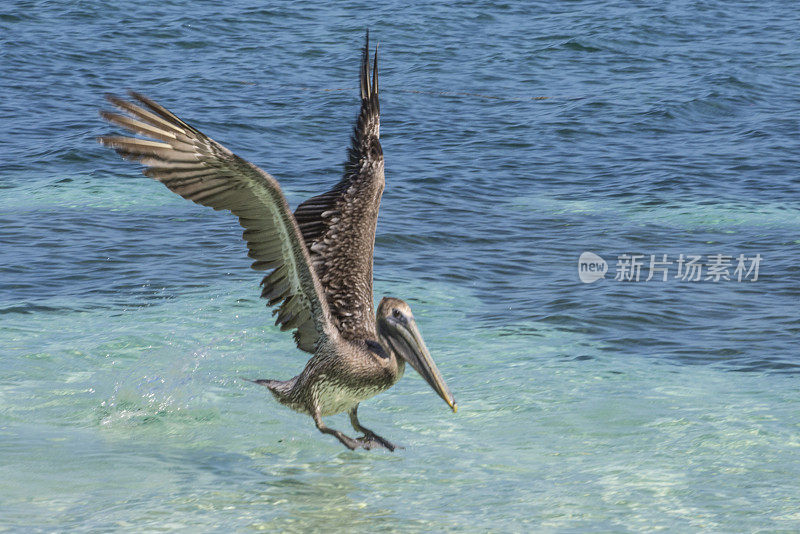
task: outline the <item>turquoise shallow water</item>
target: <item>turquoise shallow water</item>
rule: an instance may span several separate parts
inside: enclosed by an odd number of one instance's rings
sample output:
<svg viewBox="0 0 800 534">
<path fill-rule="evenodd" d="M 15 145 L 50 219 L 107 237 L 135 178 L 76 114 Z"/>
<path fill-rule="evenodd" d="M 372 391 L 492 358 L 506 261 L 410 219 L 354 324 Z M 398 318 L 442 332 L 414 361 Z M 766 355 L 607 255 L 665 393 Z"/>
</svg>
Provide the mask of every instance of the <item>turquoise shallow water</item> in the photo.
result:
<svg viewBox="0 0 800 534">
<path fill-rule="evenodd" d="M 359 531 L 793 531 L 800 528 L 800 396 L 797 392 L 800 213 L 797 7 L 791 2 L 687 2 L 645 7 L 602 2 L 429 5 L 380 3 L 289 7 L 242 1 L 224 8 L 175 0 L 148 7 L 111 2 L 13 2 L 0 8 L 0 471 L 0 531 L 307 531 L 331 527 Z M 357 63 L 365 26 L 381 44 L 382 136 L 388 176 L 376 243 L 375 296 L 397 295 L 410 302 L 429 347 L 460 404 L 455 416 L 414 372 L 360 409 L 363 422 L 406 448 L 400 452 L 350 452 L 238 376 L 289 378 L 301 369 L 306 357 L 270 323 L 235 220 L 182 201 L 92 140 L 110 129 L 96 116 L 105 92 L 134 88 L 154 97 L 215 138 L 278 176 L 292 207 L 337 181 L 356 107 Z M 615 282 L 612 271 L 620 254 L 763 256 L 758 281 Z M 604 256 L 612 270 L 604 281 L 580 283 L 576 261 L 584 250 Z M 330 426 L 347 429 L 346 417 L 336 416 Z"/>
</svg>

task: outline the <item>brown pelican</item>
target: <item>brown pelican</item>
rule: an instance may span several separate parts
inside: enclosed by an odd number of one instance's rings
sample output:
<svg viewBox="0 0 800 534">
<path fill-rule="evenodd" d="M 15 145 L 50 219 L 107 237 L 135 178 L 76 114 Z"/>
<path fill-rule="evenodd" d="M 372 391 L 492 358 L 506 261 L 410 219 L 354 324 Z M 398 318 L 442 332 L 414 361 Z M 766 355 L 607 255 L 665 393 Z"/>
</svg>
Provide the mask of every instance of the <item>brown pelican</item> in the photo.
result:
<svg viewBox="0 0 800 534">
<path fill-rule="evenodd" d="M 255 270 L 270 271 L 262 280 L 262 296 L 273 307 L 281 330 L 294 330 L 294 338 L 299 349 L 313 354 L 302 372 L 290 380 L 251 380 L 267 387 L 279 402 L 299 412 L 310 415 L 321 432 L 333 435 L 349 449 L 382 446 L 394 451 L 395 445 L 361 425 L 356 414 L 359 403 L 391 387 L 402 375 L 407 361 L 455 412 L 456 403 L 428 351 L 407 303 L 395 298 L 384 298 L 374 313 L 372 282 L 373 251 L 379 204 L 384 187 L 384 159 L 379 137 L 379 116 L 377 46 L 371 76 L 368 32 L 360 69 L 361 105 L 342 179 L 329 191 L 303 202 L 292 214 L 277 181 L 269 174 L 236 155 L 145 96 L 131 91 L 132 102 L 108 95 L 108 100 L 128 115 L 101 111 L 105 120 L 147 138 L 100 136 L 100 143 L 114 148 L 122 157 L 145 164 L 144 174 L 163 183 L 172 191 L 198 204 L 232 212 L 239 219 Z M 355 439 L 325 425 L 321 417 L 348 411 L 353 428 L 364 435 Z"/>
</svg>

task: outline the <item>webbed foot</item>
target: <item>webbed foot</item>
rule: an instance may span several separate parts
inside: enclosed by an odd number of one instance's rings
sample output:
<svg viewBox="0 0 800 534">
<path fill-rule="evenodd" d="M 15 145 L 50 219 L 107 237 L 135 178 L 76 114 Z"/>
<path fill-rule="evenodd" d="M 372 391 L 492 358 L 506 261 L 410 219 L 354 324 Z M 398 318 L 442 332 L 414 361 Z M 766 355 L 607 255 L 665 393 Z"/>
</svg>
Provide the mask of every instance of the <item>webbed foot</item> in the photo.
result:
<svg viewBox="0 0 800 534">
<path fill-rule="evenodd" d="M 374 448 L 381 447 L 388 449 L 389 451 L 393 451 L 396 449 L 403 449 L 403 447 L 395 445 L 379 435 L 372 433 L 366 433 L 365 435 L 356 439 L 366 451 Z"/>
<path fill-rule="evenodd" d="M 357 439 L 357 441 L 361 442 L 365 449 L 373 448 L 376 446 L 380 446 L 392 451 L 396 449 L 404 449 L 401 446 L 397 446 L 360 424 L 357 413 L 358 405 L 356 405 L 349 413 L 352 426 L 355 430 L 364 434 L 363 436 Z"/>
</svg>

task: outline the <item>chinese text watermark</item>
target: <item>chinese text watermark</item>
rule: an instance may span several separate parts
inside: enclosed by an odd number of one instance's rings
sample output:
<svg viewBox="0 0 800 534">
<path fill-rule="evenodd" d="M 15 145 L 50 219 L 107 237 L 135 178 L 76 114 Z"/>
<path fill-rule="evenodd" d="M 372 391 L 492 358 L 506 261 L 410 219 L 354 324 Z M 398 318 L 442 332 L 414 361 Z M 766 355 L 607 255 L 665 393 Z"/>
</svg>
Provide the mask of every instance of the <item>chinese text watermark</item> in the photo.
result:
<svg viewBox="0 0 800 534">
<path fill-rule="evenodd" d="M 633 282 L 667 281 L 677 279 L 682 281 L 697 282 L 745 281 L 754 282 L 758 280 L 759 268 L 763 258 L 759 253 L 749 257 L 743 254 L 736 256 L 719 254 L 706 255 L 680 254 L 676 257 L 665 254 L 621 254 L 616 257 L 614 280 L 618 281 Z M 580 255 L 578 262 L 578 272 L 580 280 L 585 283 L 591 283 L 604 278 L 609 269 L 608 264 L 603 258 L 593 252 L 585 252 Z"/>
</svg>

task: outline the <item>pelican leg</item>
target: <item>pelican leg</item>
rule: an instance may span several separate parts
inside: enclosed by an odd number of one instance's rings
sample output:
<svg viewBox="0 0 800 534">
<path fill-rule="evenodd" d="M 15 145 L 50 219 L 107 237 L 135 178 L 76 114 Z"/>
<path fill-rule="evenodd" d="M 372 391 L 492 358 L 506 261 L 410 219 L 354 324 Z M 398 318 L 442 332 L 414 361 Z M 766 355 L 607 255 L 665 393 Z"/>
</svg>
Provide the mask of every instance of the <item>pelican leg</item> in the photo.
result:
<svg viewBox="0 0 800 534">
<path fill-rule="evenodd" d="M 398 447 L 379 435 L 361 425 L 358 419 L 357 414 L 358 405 L 356 405 L 349 413 L 351 424 L 356 431 L 364 434 L 363 438 L 357 438 L 357 441 L 363 444 L 365 448 L 371 448 L 366 446 L 372 442 L 377 442 L 384 447 L 393 452 Z"/>
<path fill-rule="evenodd" d="M 335 436 L 339 441 L 351 450 L 355 450 L 356 448 L 363 447 L 368 450 L 370 448 L 358 440 L 351 438 L 339 431 L 328 427 L 322 422 L 320 414 L 318 412 L 314 412 L 312 416 L 317 427 L 321 432 Z"/>
</svg>

